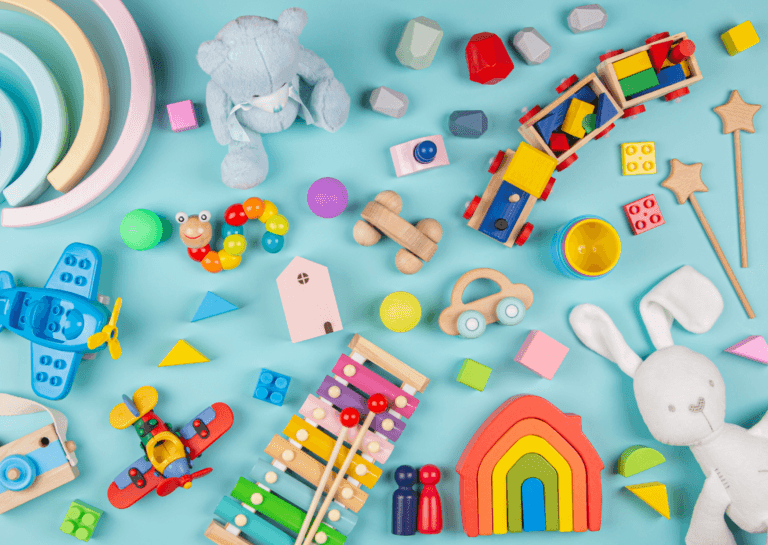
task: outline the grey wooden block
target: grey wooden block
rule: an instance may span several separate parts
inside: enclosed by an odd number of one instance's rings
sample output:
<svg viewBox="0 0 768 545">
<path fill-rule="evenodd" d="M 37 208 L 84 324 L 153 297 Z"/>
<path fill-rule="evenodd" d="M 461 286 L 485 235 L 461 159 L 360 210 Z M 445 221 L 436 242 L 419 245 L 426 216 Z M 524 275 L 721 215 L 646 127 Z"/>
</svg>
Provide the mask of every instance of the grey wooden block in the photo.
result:
<svg viewBox="0 0 768 545">
<path fill-rule="evenodd" d="M 382 85 L 372 92 L 370 98 L 370 103 L 373 110 L 388 116 L 396 118 L 400 118 L 406 113 L 408 106 L 408 100 L 407 96 Z"/>
<path fill-rule="evenodd" d="M 396 51 L 396 55 L 401 64 L 416 70 L 427 68 L 432 63 L 443 35 L 443 31 L 438 23 L 425 17 L 421 16 L 408 21 Z"/>
<path fill-rule="evenodd" d="M 512 46 L 528 65 L 537 65 L 542 63 L 549 57 L 551 50 L 551 46 L 535 28 L 531 27 L 527 27 L 516 33 L 512 41 Z"/>
<path fill-rule="evenodd" d="M 607 21 L 607 12 L 598 4 L 591 4 L 574 8 L 570 13 L 567 20 L 569 28 L 575 33 L 580 33 L 600 29 L 604 27 Z"/>
<path fill-rule="evenodd" d="M 472 110 L 470 111 L 454 111 L 451 115 L 449 121 L 449 130 L 455 136 L 470 138 L 478 138 L 487 131 L 488 119 L 482 110 Z"/>
</svg>

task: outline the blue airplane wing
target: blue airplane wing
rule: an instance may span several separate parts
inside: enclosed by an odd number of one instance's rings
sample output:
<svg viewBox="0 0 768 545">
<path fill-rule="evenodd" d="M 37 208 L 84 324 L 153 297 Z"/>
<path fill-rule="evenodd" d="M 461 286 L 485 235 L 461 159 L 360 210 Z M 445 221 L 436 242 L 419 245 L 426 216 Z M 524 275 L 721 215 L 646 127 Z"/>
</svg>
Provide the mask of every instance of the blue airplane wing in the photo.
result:
<svg viewBox="0 0 768 545">
<path fill-rule="evenodd" d="M 96 300 L 102 262 L 102 258 L 99 250 L 92 246 L 79 243 L 73 243 L 67 246 L 47 282 L 45 288 L 60 290 L 70 292 L 92 300 Z"/>
<path fill-rule="evenodd" d="M 31 359 L 32 363 L 31 382 L 33 391 L 39 396 L 51 400 L 58 400 L 67 396 L 71 389 L 77 369 L 82 357 L 82 353 L 61 351 L 31 343 Z"/>
</svg>

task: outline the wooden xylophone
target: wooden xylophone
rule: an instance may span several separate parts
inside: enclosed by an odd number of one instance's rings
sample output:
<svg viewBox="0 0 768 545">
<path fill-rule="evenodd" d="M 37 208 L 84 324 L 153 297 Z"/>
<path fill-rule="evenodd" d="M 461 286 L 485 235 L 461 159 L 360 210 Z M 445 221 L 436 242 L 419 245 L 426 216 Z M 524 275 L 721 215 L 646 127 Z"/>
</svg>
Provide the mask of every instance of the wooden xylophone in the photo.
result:
<svg viewBox="0 0 768 545">
<path fill-rule="evenodd" d="M 315 491 L 307 482 L 317 487 L 326 465 L 317 459 L 328 460 L 341 429 L 339 412 L 351 406 L 364 415 L 368 413 L 367 398 L 379 392 L 387 398 L 389 409 L 373 418 L 371 429 L 361 430 L 359 425 L 350 429 L 347 440 L 352 442 L 360 432 L 365 434 L 360 453 L 354 456 L 345 478 L 313 541 L 318 544 L 342 545 L 356 525 L 359 512 L 369 496 L 362 488 L 372 489 L 382 474 L 381 468 L 376 465 L 386 463 L 406 425 L 402 418 L 411 418 L 419 403 L 414 394 L 424 391 L 429 383 L 429 379 L 359 335 L 355 335 L 349 345 L 351 352 L 349 356 L 342 354 L 332 370 L 332 375 L 326 376 L 315 395 L 310 394 L 296 415 L 292 417 L 283 431 L 286 437 L 276 434 L 264 451 L 272 458 L 271 463 L 260 458 L 250 473 L 250 479 L 241 477 L 229 497 L 225 496 L 215 510 L 215 518 L 206 529 L 205 536 L 218 545 L 250 545 L 255 542 L 273 545 L 293 545 Z M 402 383 L 397 386 L 366 365 L 366 360 Z M 343 445 L 334 465 L 340 468 L 350 449 Z M 324 490 L 329 490 L 335 477 L 333 472 Z"/>
</svg>

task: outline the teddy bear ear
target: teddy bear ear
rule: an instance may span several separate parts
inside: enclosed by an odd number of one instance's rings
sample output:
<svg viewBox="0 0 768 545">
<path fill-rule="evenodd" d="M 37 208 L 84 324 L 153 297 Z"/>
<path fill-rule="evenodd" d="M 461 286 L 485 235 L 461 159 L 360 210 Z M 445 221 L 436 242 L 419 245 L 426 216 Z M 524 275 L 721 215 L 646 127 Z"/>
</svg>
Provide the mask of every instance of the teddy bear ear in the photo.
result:
<svg viewBox="0 0 768 545">
<path fill-rule="evenodd" d="M 307 23 L 307 14 L 302 8 L 290 8 L 283 11 L 278 18 L 278 27 L 298 37 L 301 33 Z"/>
<path fill-rule="evenodd" d="M 210 74 L 225 61 L 228 50 L 224 43 L 220 39 L 216 39 L 201 44 L 198 49 L 197 58 L 198 63 L 204 72 Z"/>
</svg>

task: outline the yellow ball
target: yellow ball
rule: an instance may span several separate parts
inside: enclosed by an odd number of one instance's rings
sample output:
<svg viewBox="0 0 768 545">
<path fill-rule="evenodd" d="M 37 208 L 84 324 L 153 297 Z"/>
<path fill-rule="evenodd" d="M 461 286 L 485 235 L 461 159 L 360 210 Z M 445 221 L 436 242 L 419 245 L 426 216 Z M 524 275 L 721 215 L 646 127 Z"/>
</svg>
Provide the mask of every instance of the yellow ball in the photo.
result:
<svg viewBox="0 0 768 545">
<path fill-rule="evenodd" d="M 269 219 L 275 215 L 278 214 L 278 210 L 276 206 L 270 201 L 264 201 L 264 211 L 258 219 L 263 223 L 266 224 Z"/>
<path fill-rule="evenodd" d="M 230 270 L 235 268 L 239 266 L 241 262 L 241 256 L 229 254 L 226 250 L 222 250 L 218 252 L 218 253 L 221 264 L 223 270 Z"/>
<path fill-rule="evenodd" d="M 412 329 L 419 323 L 421 316 L 421 307 L 419 302 L 416 297 L 409 293 L 400 291 L 392 293 L 385 297 L 380 307 L 380 316 L 383 323 L 390 330 L 396 332 L 406 332 Z"/>
<path fill-rule="evenodd" d="M 228 253 L 234 256 L 238 256 L 242 255 L 245 251 L 247 247 L 247 242 L 244 236 L 239 234 L 232 234 L 225 238 L 223 245 L 224 249 Z"/>
<path fill-rule="evenodd" d="M 266 230 L 274 234 L 281 235 L 285 235 L 289 229 L 289 222 L 283 215 L 279 214 L 274 214 L 266 223 Z"/>
</svg>

